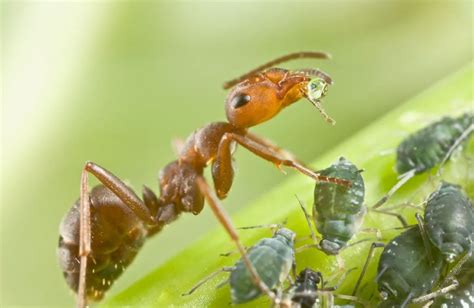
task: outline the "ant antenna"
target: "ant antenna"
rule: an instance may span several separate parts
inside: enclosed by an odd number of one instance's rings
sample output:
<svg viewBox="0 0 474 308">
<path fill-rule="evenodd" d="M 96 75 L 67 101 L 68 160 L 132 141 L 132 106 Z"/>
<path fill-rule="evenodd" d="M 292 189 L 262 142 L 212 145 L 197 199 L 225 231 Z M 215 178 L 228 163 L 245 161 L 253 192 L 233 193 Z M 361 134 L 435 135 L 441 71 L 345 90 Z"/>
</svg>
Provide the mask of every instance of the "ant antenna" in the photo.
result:
<svg viewBox="0 0 474 308">
<path fill-rule="evenodd" d="M 275 65 L 295 59 L 308 58 L 330 59 L 331 58 L 330 54 L 323 52 L 313 52 L 297 52 L 288 54 L 275 59 L 260 66 L 252 70 L 241 76 L 231 80 L 224 83 L 223 88 L 228 89 L 232 87 L 252 75 Z"/>
</svg>

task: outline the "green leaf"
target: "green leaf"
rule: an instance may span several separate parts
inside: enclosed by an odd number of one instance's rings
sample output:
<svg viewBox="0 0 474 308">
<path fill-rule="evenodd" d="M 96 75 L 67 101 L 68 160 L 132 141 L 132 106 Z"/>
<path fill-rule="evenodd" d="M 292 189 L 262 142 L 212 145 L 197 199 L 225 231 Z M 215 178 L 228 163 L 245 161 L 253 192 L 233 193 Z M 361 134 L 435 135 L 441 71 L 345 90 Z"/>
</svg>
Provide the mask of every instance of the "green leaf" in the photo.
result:
<svg viewBox="0 0 474 308">
<path fill-rule="evenodd" d="M 366 201 L 369 206 L 373 204 L 397 182 L 397 175 L 394 170 L 395 155 L 393 151 L 404 137 L 444 115 L 456 116 L 473 108 L 472 91 L 473 64 L 469 63 L 468 67 L 436 85 L 380 119 L 315 161 L 311 166 L 316 169 L 326 168 L 340 156 L 344 156 L 366 171 L 363 174 L 366 186 Z M 180 306 L 201 307 L 222 307 L 230 304 L 230 296 L 228 286 L 215 290 L 215 286 L 227 278 L 225 273 L 210 281 L 190 296 L 184 297 L 180 294 L 189 290 L 195 283 L 208 274 L 224 266 L 232 265 L 239 257 L 238 253 L 226 258 L 218 255 L 235 249 L 224 229 L 219 227 L 120 294 L 104 302 L 102 306 L 131 305 L 162 307 Z M 299 174 L 295 174 L 282 185 L 262 194 L 262 197 L 233 217 L 236 226 L 246 226 L 267 223 L 276 223 L 288 220 L 287 226 L 297 232 L 298 237 L 303 238 L 309 234 L 307 226 L 295 196 L 296 194 L 306 203 L 307 209 L 311 209 L 314 184 L 310 179 Z M 474 172 L 469 172 L 468 166 L 472 168 L 473 143 L 471 139 L 464 151 L 456 154 L 448 164 L 443 174 L 444 179 L 464 186 L 472 199 L 474 195 Z M 360 232 L 352 242 L 367 238 L 371 240 L 348 248 L 341 253 L 346 269 L 357 267 L 358 269 L 350 273 L 339 289 L 337 293 L 350 294 L 366 258 L 371 241 L 375 239 L 375 234 Z M 387 203 L 386 208 L 409 202 L 418 204 L 435 188 L 440 178 L 433 173 L 418 176 L 411 180 Z M 337 282 L 331 279 L 331 275 L 339 273 L 335 257 L 326 255 L 314 248 L 297 254 L 296 258 L 298 270 L 308 266 L 322 272 L 331 285 Z M 395 218 L 369 211 L 364 222 L 364 228 L 376 228 L 381 231 L 384 241 L 388 241 L 401 231 L 392 228 L 401 226 Z M 373 261 L 363 282 L 360 297 L 377 299 L 377 292 L 374 280 L 377 261 Z M 268 229 L 254 229 L 240 232 L 243 243 L 249 247 L 261 238 L 272 235 Z M 397 210 L 406 217 L 410 223 L 414 223 L 414 209 L 407 207 L 401 207 Z M 241 307 L 268 306 L 268 299 L 263 297 Z M 296 136 L 302 138 L 308 138 L 306 142 L 318 142 L 318 134 L 323 132 L 308 133 L 304 136 Z M 302 239 L 295 244 L 299 246 L 310 241 Z M 466 154 L 471 156 L 471 166 L 466 158 Z"/>
</svg>

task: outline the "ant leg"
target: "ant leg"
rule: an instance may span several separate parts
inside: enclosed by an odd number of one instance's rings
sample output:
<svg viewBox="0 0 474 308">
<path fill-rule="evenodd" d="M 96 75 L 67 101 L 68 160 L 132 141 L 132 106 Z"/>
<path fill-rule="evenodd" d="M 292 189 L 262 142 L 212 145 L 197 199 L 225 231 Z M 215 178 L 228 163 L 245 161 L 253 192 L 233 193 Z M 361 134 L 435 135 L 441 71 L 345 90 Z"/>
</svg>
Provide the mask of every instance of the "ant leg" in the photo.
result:
<svg viewBox="0 0 474 308">
<path fill-rule="evenodd" d="M 202 194 L 203 194 L 217 219 L 226 230 L 229 235 L 239 251 L 242 257 L 242 259 L 250 274 L 252 280 L 255 285 L 274 302 L 275 298 L 274 294 L 270 290 L 261 279 L 258 273 L 248 257 L 248 256 L 244 247 L 241 243 L 235 228 L 232 222 L 225 211 L 221 206 L 216 196 L 215 196 L 202 176 L 198 176 L 196 179 L 196 182 Z"/>
<path fill-rule="evenodd" d="M 321 175 L 307 168 L 292 160 L 282 159 L 276 152 L 262 144 L 251 139 L 245 136 L 233 133 L 227 133 L 223 135 L 223 139 L 230 139 L 235 141 L 256 155 L 262 158 L 275 164 L 278 168 L 282 165 L 295 169 L 317 181 L 329 182 L 335 184 L 349 187 L 351 185 L 350 181 L 342 179 L 324 176 Z"/>
<path fill-rule="evenodd" d="M 90 205 L 90 200 L 88 182 L 88 173 L 94 175 L 100 182 L 114 193 L 118 197 L 139 217 L 149 223 L 153 223 L 154 220 L 145 204 L 137 197 L 135 193 L 118 178 L 108 171 L 92 162 L 87 162 L 83 168 L 81 176 L 80 199 L 80 242 L 79 246 L 80 268 L 77 302 L 77 306 L 81 308 L 87 306 L 86 274 L 88 257 L 91 251 L 91 228 Z"/>
<path fill-rule="evenodd" d="M 145 222 L 149 224 L 155 224 L 155 218 L 151 214 L 149 210 L 141 199 L 124 183 L 120 179 L 104 168 L 92 162 L 87 162 L 84 168 L 84 172 L 88 172 L 92 174 L 105 186 L 109 189 L 131 209 L 134 213 L 136 215 Z"/>
<path fill-rule="evenodd" d="M 391 196 L 409 180 L 415 175 L 417 169 L 413 169 L 400 176 L 400 180 L 391 188 L 389 192 L 378 201 L 370 208 L 375 209 L 376 209 L 383 205 Z"/>
<path fill-rule="evenodd" d="M 440 164 L 438 168 L 437 175 L 440 176 L 443 170 L 443 168 L 447 161 L 451 156 L 455 150 L 455 149 L 459 147 L 462 142 L 473 132 L 474 132 L 474 124 L 471 124 L 456 140 L 447 153 Z"/>
<path fill-rule="evenodd" d="M 181 294 L 182 296 L 186 296 L 190 295 L 194 292 L 200 287 L 208 281 L 210 280 L 219 274 L 223 272 L 231 272 L 236 268 L 234 267 L 224 267 L 220 269 L 216 271 L 215 271 L 202 279 L 186 293 Z"/>
<path fill-rule="evenodd" d="M 286 159 L 295 161 L 301 165 L 306 167 L 304 163 L 300 160 L 296 158 L 294 154 L 287 150 L 277 146 L 277 145 L 273 144 L 269 139 L 258 136 L 250 132 L 248 132 L 246 136 L 250 139 L 269 148 Z"/>
<path fill-rule="evenodd" d="M 77 307 L 82 308 L 86 307 L 87 303 L 86 281 L 87 259 L 91 249 L 91 233 L 90 210 L 90 202 L 88 188 L 88 179 L 87 172 L 84 168 L 81 175 L 80 196 L 80 244 L 79 249 L 80 265 L 79 283 L 77 297 Z"/>
<path fill-rule="evenodd" d="M 368 254 L 367 258 L 360 275 L 357 281 L 354 289 L 352 293 L 352 296 L 355 296 L 357 292 L 361 282 L 366 272 L 371 259 L 373 258 L 374 254 L 376 248 L 381 248 L 385 246 L 383 243 L 376 242 L 372 243 L 372 244 Z"/>
<path fill-rule="evenodd" d="M 418 223 L 418 225 L 423 242 L 428 259 L 431 265 L 432 264 L 434 263 L 434 260 L 431 251 L 430 245 L 430 241 L 428 238 L 427 232 L 426 232 L 423 219 L 419 213 L 416 213 L 415 216 Z"/>
</svg>

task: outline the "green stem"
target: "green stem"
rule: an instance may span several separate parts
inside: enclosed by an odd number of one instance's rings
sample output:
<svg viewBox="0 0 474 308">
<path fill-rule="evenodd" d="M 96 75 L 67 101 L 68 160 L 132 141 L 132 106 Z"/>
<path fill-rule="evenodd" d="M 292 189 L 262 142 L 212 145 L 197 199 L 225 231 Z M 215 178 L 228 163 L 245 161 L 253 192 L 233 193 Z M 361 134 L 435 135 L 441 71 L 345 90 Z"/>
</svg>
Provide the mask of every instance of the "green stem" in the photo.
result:
<svg viewBox="0 0 474 308">
<path fill-rule="evenodd" d="M 397 175 L 394 171 L 394 149 L 406 135 L 444 115 L 457 115 L 473 108 L 472 91 L 473 66 L 471 62 L 467 68 L 436 85 L 380 119 L 324 155 L 311 165 L 319 170 L 328 166 L 340 156 L 344 156 L 365 170 L 364 177 L 366 188 L 366 201 L 370 206 L 396 183 Z M 180 295 L 187 291 L 201 278 L 222 267 L 232 265 L 239 256 L 237 254 L 225 259 L 218 254 L 235 249 L 221 226 L 215 230 L 115 297 L 104 302 L 102 306 L 131 305 L 162 307 L 189 305 L 191 307 L 221 307 L 229 305 L 230 297 L 228 286 L 217 290 L 215 286 L 226 278 L 225 274 L 203 286 L 191 296 L 184 297 Z M 236 226 L 244 226 L 269 223 L 278 223 L 288 219 L 287 227 L 297 232 L 299 238 L 309 235 L 305 219 L 296 199 L 295 194 L 306 203 L 307 209 L 311 208 L 314 183 L 307 178 L 298 174 L 291 177 L 288 181 L 269 192 L 252 204 L 244 208 L 233 218 Z M 361 232 L 352 242 L 367 238 L 371 240 L 344 250 L 341 254 L 347 269 L 358 267 L 356 271 L 351 272 L 337 293 L 350 294 L 361 270 L 374 235 Z M 386 208 L 408 202 L 420 203 L 434 188 L 439 180 L 433 173 L 418 176 L 411 180 L 388 202 Z M 307 250 L 296 255 L 298 270 L 308 266 L 321 271 L 327 279 L 337 272 L 336 258 L 328 256 L 318 250 Z M 470 196 L 474 197 L 474 172 L 467 172 L 468 160 L 460 156 L 448 164 L 442 178 L 465 186 Z M 384 242 L 401 232 L 392 228 L 400 226 L 396 219 L 377 213 L 369 212 L 365 218 L 364 227 L 381 229 Z M 362 283 L 359 293 L 361 297 L 368 298 L 373 294 L 377 297 L 374 280 L 377 262 L 373 261 L 369 266 L 366 276 Z M 250 246 L 262 237 L 271 235 L 269 230 L 240 231 L 244 244 Z M 400 207 L 397 211 L 405 216 L 409 223 L 415 223 L 413 208 Z M 262 298 L 241 307 L 253 307 L 258 304 L 266 306 L 267 299 Z M 474 155 L 474 142 L 470 142 L 463 154 Z M 316 133 L 313 142 L 318 142 Z M 305 242 L 297 242 L 298 247 Z M 376 260 L 380 253 L 376 252 Z"/>
</svg>

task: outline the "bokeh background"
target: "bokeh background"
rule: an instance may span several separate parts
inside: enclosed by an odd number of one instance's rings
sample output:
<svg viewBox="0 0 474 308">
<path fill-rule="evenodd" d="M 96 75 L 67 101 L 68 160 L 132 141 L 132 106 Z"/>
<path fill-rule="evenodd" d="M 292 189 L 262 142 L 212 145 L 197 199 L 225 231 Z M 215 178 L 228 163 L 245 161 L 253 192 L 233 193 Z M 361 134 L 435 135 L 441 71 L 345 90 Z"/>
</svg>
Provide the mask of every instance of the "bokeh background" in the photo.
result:
<svg viewBox="0 0 474 308">
<path fill-rule="evenodd" d="M 184 138 L 192 131 L 208 122 L 225 119 L 223 105 L 227 93 L 220 88 L 223 82 L 279 55 L 297 50 L 324 50 L 333 54 L 332 61 L 305 60 L 289 63 L 286 67 L 318 67 L 330 73 L 335 82 L 324 102 L 326 109 L 339 123 L 330 128 L 309 103 L 302 101 L 254 131 L 291 150 L 303 160 L 310 161 L 423 89 L 471 61 L 473 56 L 473 1 L 348 1 L 278 2 L 121 2 L 111 3 L 88 1 L 64 2 L 30 2 L 4 1 L 1 5 L 1 97 L 2 103 L 1 198 L 1 306 L 64 306 L 73 304 L 73 296 L 66 286 L 57 264 L 56 251 L 59 221 L 79 195 L 80 170 L 86 160 L 92 160 L 106 167 L 124 179 L 140 192 L 143 183 L 157 190 L 157 171 L 175 157 L 171 145 L 172 138 Z M 123 289 L 217 225 L 210 212 L 206 209 L 199 216 L 185 215 L 147 243 L 132 265 L 112 288 L 109 297 Z M 238 169 L 234 186 L 224 206 L 231 212 L 237 212 L 250 201 L 286 178 L 267 163 L 240 149 L 236 156 Z"/>
</svg>

